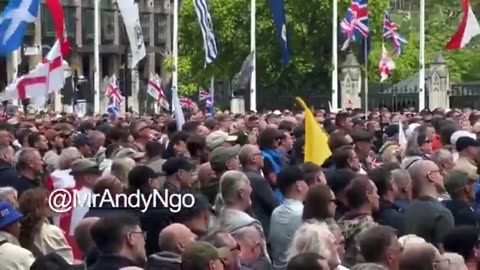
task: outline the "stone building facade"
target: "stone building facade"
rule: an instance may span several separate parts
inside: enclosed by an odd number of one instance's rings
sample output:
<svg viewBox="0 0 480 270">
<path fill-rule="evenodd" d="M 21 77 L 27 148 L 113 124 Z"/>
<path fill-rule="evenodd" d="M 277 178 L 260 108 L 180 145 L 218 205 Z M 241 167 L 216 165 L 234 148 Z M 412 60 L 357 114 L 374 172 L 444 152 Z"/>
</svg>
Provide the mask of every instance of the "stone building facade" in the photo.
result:
<svg viewBox="0 0 480 270">
<path fill-rule="evenodd" d="M 145 102 L 145 85 L 151 72 L 161 74 L 164 79 L 167 75 L 162 65 L 164 58 L 170 55 L 172 46 L 172 26 L 173 22 L 172 11 L 173 6 L 171 0 L 139 0 L 140 17 L 147 54 L 145 58 L 140 62 L 135 70 L 131 71 L 132 91 L 129 101 L 131 107 L 138 112 Z M 66 27 L 72 49 L 66 60 L 76 75 L 85 77 L 93 90 L 94 60 L 94 0 L 62 0 Z M 122 0 L 101 0 L 100 25 L 101 44 L 100 49 L 100 77 L 104 78 L 116 74 L 117 78 L 122 78 L 124 65 L 128 58 L 126 54 L 128 50 L 128 40 L 121 16 L 116 6 L 116 1 Z M 40 13 L 35 23 L 30 25 L 22 45 L 25 48 L 37 48 L 40 53 L 36 55 L 22 56 L 23 60 L 28 62 L 28 69 L 32 69 L 41 59 L 41 51 L 45 53 L 55 40 L 55 30 L 47 8 L 42 1 Z M 0 83 L 2 88 L 12 80 L 15 67 L 11 56 L 0 60 Z M 100 92 L 101 102 L 100 110 L 104 113 L 107 103 L 104 93 L 105 83 L 102 79 Z M 8 0 L 0 0 L 0 11 L 7 4 Z M 59 99 L 57 96 L 55 109 L 60 109 Z"/>
</svg>

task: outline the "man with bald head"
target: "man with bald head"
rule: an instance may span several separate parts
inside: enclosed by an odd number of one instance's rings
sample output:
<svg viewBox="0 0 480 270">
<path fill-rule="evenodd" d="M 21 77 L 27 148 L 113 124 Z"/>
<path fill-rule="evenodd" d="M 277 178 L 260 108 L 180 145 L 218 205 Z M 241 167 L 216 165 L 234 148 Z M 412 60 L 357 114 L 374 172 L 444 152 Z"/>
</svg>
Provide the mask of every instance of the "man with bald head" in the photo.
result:
<svg viewBox="0 0 480 270">
<path fill-rule="evenodd" d="M 413 269 L 420 270 L 429 270 L 433 269 L 434 262 L 440 262 L 441 256 L 437 249 L 432 245 L 428 243 L 418 243 L 409 245 L 403 252 L 400 261 L 400 270 L 409 270 Z M 434 269 L 439 269 L 443 270 L 446 268 L 438 267 Z"/>
<path fill-rule="evenodd" d="M 121 181 L 116 177 L 112 175 L 106 175 L 97 179 L 94 186 L 93 191 L 96 200 L 96 204 L 89 207 L 88 211 L 85 215 L 85 217 L 99 217 L 101 218 L 107 216 L 113 212 L 120 211 L 126 211 L 123 209 L 127 202 L 118 201 L 120 205 L 112 205 L 109 200 L 102 201 L 102 198 L 109 198 L 108 195 L 110 194 L 115 201 L 115 195 L 123 193 L 123 187 Z M 105 194 L 108 192 L 109 194 Z"/>
<path fill-rule="evenodd" d="M 412 165 L 408 170 L 412 179 L 414 201 L 410 205 L 406 212 L 406 234 L 414 234 L 425 239 L 428 242 L 438 247 L 442 241 L 445 234 L 454 227 L 454 219 L 452 214 L 439 200 L 440 195 L 445 192 L 445 189 L 442 176 L 439 168 L 434 162 L 426 160 L 419 160 Z"/>
<path fill-rule="evenodd" d="M 189 228 L 182 224 L 178 223 L 173 223 L 162 230 L 159 235 L 159 242 L 160 252 L 151 255 L 148 260 L 148 270 L 160 270 L 181 269 L 181 257 L 186 248 L 192 244 L 196 240 L 196 236 Z"/>
<path fill-rule="evenodd" d="M 267 180 L 262 176 L 261 171 L 264 165 L 264 159 L 261 151 L 258 146 L 249 144 L 242 147 L 239 153 L 239 160 L 242 166 L 243 171 L 249 179 L 253 192 L 251 193 L 252 209 L 255 215 L 262 225 L 265 235 L 268 235 L 269 231 L 270 220 L 273 210 L 279 205 L 274 195 L 272 188 Z"/>
</svg>

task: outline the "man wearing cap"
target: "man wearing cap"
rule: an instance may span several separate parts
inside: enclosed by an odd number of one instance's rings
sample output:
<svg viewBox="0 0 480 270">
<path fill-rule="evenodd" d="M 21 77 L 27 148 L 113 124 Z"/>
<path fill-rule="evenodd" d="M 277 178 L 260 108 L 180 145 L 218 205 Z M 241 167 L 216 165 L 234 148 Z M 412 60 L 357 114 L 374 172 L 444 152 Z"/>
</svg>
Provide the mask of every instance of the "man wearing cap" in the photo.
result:
<svg viewBox="0 0 480 270">
<path fill-rule="evenodd" d="M 164 189 L 168 190 L 173 193 L 177 193 L 183 190 L 183 191 L 190 190 L 192 186 L 193 178 L 193 172 L 196 166 L 190 162 L 187 158 L 181 157 L 172 157 L 165 162 L 162 167 L 163 172 L 166 177 L 166 181 L 163 186 Z"/>
<path fill-rule="evenodd" d="M 220 146 L 230 146 L 236 142 L 238 138 L 238 137 L 234 135 L 230 135 L 227 133 L 220 130 L 210 133 L 206 138 L 206 142 L 207 148 L 211 151 Z"/>
<path fill-rule="evenodd" d="M 87 134 L 77 134 L 73 139 L 73 143 L 75 147 L 79 150 L 83 157 L 87 158 L 92 156 L 92 151 L 90 147 L 90 140 Z"/>
<path fill-rule="evenodd" d="M 455 146 L 458 153 L 459 157 L 453 169 L 463 171 L 467 173 L 471 179 L 478 179 L 478 169 L 475 160 L 479 157 L 480 151 L 480 142 L 472 137 L 468 137 L 464 136 L 466 137 L 461 137 L 457 139 Z"/>
<path fill-rule="evenodd" d="M 208 182 L 202 187 L 202 191 L 208 198 L 210 203 L 213 205 L 215 201 L 216 196 L 218 192 L 219 184 L 219 180 L 224 173 L 229 170 L 238 170 L 240 166 L 238 156 L 240 149 L 240 145 L 227 147 L 223 146 L 220 146 L 216 148 L 211 152 L 209 160 L 211 167 L 216 174 L 216 181 Z"/>
<path fill-rule="evenodd" d="M 30 251 L 21 247 L 18 241 L 20 230 L 20 220 L 23 216 L 9 204 L 1 202 L 0 205 L 0 264 L 2 269 L 29 269 L 35 260 L 35 258 Z"/>
<path fill-rule="evenodd" d="M 224 268 L 222 261 L 222 253 L 225 253 L 224 250 L 215 248 L 214 246 L 207 242 L 202 241 L 198 241 L 190 245 L 185 251 L 182 256 L 182 270 L 200 270 L 198 269 L 206 270 L 223 270 Z"/>
<path fill-rule="evenodd" d="M 368 131 L 364 130 L 353 130 L 351 134 L 354 144 L 355 151 L 360 161 L 361 167 L 360 173 L 367 173 L 373 169 L 371 161 L 369 156 L 372 146 L 373 134 Z"/>
<path fill-rule="evenodd" d="M 67 240 L 71 246 L 74 246 L 75 241 L 74 236 L 74 232 L 76 227 L 85 216 L 89 210 L 88 199 L 93 197 L 93 191 L 96 181 L 101 175 L 101 173 L 96 162 L 89 159 L 81 159 L 73 162 L 71 166 L 71 170 L 70 174 L 74 177 L 76 186 L 72 192 L 76 189 L 79 202 L 85 202 L 85 205 L 79 205 L 71 210 L 71 212 L 63 213 L 60 218 L 60 222 L 58 225 L 66 234 Z M 70 221 L 68 222 L 61 222 L 65 219 Z"/>
<path fill-rule="evenodd" d="M 471 225 L 478 228 L 480 225 L 480 219 L 471 206 L 475 200 L 475 185 L 476 179 L 470 178 L 467 172 L 457 170 L 453 170 L 445 176 L 444 181 L 446 190 L 452 199 L 442 203 L 451 211 L 455 220 L 455 226 L 466 225 Z"/>
</svg>

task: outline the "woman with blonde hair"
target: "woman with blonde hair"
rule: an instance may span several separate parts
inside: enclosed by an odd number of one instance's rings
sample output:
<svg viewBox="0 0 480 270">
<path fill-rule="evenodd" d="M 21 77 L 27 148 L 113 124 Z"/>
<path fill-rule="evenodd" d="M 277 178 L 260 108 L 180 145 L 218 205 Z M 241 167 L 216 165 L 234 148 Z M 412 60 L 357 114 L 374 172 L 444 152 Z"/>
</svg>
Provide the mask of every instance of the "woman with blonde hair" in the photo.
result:
<svg viewBox="0 0 480 270">
<path fill-rule="evenodd" d="M 68 262 L 72 264 L 74 260 L 72 250 L 67 241 L 62 230 L 56 226 L 49 223 L 48 218 L 51 214 L 50 210 L 47 203 L 47 193 L 45 189 L 41 188 L 36 188 L 25 191 L 22 195 L 19 201 L 19 210 L 25 216 L 21 221 L 19 240 L 22 247 L 31 251 L 35 257 L 37 257 L 55 252 L 61 256 Z"/>
<path fill-rule="evenodd" d="M 131 170 L 136 166 L 136 162 L 133 159 L 129 158 L 121 158 L 119 159 L 115 159 L 112 164 L 110 173 L 119 179 L 122 184 L 122 187 L 125 189 L 128 185 L 128 175 Z"/>
</svg>

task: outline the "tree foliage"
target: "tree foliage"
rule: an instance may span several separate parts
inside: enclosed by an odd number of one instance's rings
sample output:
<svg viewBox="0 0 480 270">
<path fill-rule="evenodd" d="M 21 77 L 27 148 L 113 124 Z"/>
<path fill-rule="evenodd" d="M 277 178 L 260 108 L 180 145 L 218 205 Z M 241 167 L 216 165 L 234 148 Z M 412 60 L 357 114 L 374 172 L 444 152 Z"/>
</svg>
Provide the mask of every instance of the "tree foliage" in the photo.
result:
<svg viewBox="0 0 480 270">
<path fill-rule="evenodd" d="M 256 5 L 257 15 L 256 29 L 257 33 L 257 89 L 267 88 L 273 85 L 287 89 L 293 92 L 303 88 L 313 80 L 319 89 L 330 89 L 332 23 L 331 19 L 332 1 L 318 0 L 286 1 L 286 11 L 290 50 L 292 55 L 291 62 L 286 66 L 282 66 L 278 40 L 267 0 L 258 0 Z M 243 61 L 250 52 L 250 1 L 226 0 L 208 0 L 209 8 L 212 17 L 218 48 L 218 56 L 214 63 L 206 65 L 202 37 L 193 6 L 193 1 L 182 1 L 179 29 L 179 73 L 180 91 L 184 93 L 193 93 L 198 86 L 207 86 L 212 74 L 218 79 L 231 79 L 239 71 Z M 427 1 L 426 30 L 426 64 L 432 61 L 435 54 L 442 49 L 452 34 L 456 31 L 461 15 L 460 0 Z M 394 21 L 400 26 L 400 32 L 409 39 L 400 57 L 394 57 L 397 67 L 391 79 L 393 83 L 407 78 L 418 71 L 419 23 L 418 0 L 403 0 L 408 9 L 400 11 L 396 10 L 392 11 Z M 475 39 L 469 49 L 443 53 L 448 62 L 452 81 L 469 80 L 477 80 L 479 76 L 476 72 L 480 66 L 480 54 L 476 45 L 479 41 Z M 369 57 L 369 76 L 371 80 L 379 80 L 378 67 L 381 52 L 383 13 L 389 6 L 388 0 L 369 0 L 369 24 L 372 36 L 372 50 Z M 343 17 L 351 0 L 339 0 L 338 23 Z M 480 0 L 470 0 L 475 12 L 480 10 Z M 341 52 L 338 65 L 343 63 L 345 53 Z M 391 45 L 386 44 L 392 54 Z"/>
</svg>

